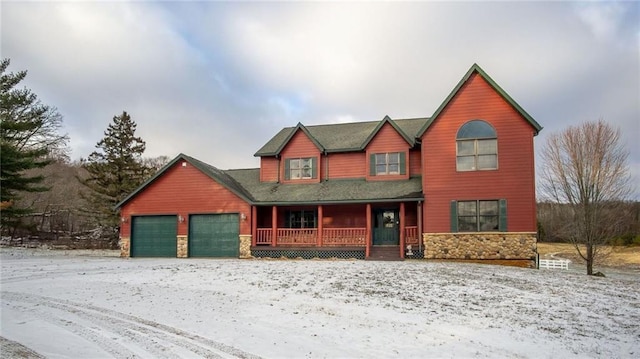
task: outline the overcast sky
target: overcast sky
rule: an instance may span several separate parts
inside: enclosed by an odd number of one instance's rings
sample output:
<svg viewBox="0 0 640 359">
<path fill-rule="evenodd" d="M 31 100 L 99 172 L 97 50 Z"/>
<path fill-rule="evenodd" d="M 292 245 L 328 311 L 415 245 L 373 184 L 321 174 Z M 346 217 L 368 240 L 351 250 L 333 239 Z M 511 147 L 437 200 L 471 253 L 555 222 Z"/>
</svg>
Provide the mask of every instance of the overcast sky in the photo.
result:
<svg viewBox="0 0 640 359">
<path fill-rule="evenodd" d="M 621 129 L 629 152 L 634 179 L 640 183 L 640 5 L 636 2 L 450 2 L 268 3 L 180 2 L 1 2 L 1 56 L 12 60 L 9 71 L 29 70 L 24 85 L 32 89 L 44 103 L 55 106 L 64 117 L 64 131 L 70 135 L 73 160 L 89 155 L 113 117 L 126 110 L 138 124 L 137 133 L 147 142 L 147 156 L 174 156 L 182 152 L 224 169 L 259 166 L 253 154 L 273 135 L 286 126 L 378 120 L 388 115 L 392 118 L 430 117 L 473 63 L 477 63 L 544 128 L 535 141 L 539 151 L 550 133 L 600 117 Z"/>
</svg>

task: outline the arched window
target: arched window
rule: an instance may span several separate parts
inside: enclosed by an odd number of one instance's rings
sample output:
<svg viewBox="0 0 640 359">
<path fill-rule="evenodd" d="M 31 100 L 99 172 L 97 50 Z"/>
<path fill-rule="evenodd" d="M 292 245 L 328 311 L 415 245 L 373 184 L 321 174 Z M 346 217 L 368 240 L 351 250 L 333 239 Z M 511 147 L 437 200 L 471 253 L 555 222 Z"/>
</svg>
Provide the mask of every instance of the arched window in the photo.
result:
<svg viewBox="0 0 640 359">
<path fill-rule="evenodd" d="M 473 120 L 464 124 L 459 130 L 456 137 L 457 147 L 457 171 L 493 170 L 497 169 L 497 135 L 495 129 L 489 124 L 482 120 Z"/>
</svg>

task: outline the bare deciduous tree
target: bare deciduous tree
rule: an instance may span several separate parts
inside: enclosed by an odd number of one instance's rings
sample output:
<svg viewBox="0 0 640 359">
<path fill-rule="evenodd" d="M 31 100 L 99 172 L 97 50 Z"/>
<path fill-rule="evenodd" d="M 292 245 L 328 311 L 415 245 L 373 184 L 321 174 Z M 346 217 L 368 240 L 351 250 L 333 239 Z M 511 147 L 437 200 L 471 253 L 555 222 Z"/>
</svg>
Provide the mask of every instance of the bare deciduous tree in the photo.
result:
<svg viewBox="0 0 640 359">
<path fill-rule="evenodd" d="M 603 254 L 601 245 L 614 236 L 619 235 L 622 227 L 619 214 L 632 191 L 627 161 L 628 153 L 621 142 L 620 131 L 601 120 L 570 127 L 560 132 L 551 135 L 542 151 L 543 166 L 541 172 L 540 193 L 544 200 L 556 204 L 554 214 L 563 222 L 557 229 L 559 236 L 567 239 L 574 245 L 580 256 L 586 261 L 587 275 L 592 275 L 594 262 Z"/>
<path fill-rule="evenodd" d="M 81 197 L 80 192 L 83 188 L 77 178 L 83 175 L 83 170 L 80 163 L 70 163 L 60 160 L 56 160 L 43 168 L 28 171 L 30 175 L 40 175 L 44 177 L 43 185 L 48 187 L 51 191 L 43 192 L 25 193 L 22 198 L 22 202 L 28 207 L 33 209 L 33 213 L 22 217 L 23 227 L 32 233 L 49 238 L 56 238 L 60 235 L 73 235 L 93 229 L 92 224 L 80 211 L 87 206 L 86 201 Z"/>
</svg>

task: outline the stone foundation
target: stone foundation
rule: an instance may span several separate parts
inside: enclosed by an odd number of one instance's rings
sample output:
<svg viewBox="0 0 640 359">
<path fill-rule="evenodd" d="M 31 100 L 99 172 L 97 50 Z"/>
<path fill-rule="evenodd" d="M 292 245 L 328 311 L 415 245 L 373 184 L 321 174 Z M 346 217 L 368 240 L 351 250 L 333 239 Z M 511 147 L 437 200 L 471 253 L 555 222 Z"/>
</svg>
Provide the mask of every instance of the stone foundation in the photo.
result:
<svg viewBox="0 0 640 359">
<path fill-rule="evenodd" d="M 525 232 L 521 233 L 511 232 L 477 232 L 473 233 L 423 233 L 423 241 L 425 250 L 424 259 L 483 260 L 535 260 L 537 253 L 537 240 L 536 233 L 532 232 Z"/>
<path fill-rule="evenodd" d="M 252 236 L 250 235 L 239 235 L 239 258 L 243 259 L 252 258 L 251 247 Z"/>
<path fill-rule="evenodd" d="M 120 251 L 120 257 L 125 258 L 129 258 L 130 256 L 130 237 L 120 237 L 119 243 Z"/>
<path fill-rule="evenodd" d="M 177 235 L 177 258 L 187 258 L 188 256 L 188 236 L 181 235 Z"/>
</svg>

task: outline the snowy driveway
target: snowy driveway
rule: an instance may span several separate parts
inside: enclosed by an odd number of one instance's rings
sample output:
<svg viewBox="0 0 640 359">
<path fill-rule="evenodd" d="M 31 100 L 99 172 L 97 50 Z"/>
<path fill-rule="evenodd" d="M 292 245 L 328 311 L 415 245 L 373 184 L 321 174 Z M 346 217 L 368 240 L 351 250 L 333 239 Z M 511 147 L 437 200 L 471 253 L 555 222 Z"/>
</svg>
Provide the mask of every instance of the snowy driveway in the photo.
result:
<svg viewBox="0 0 640 359">
<path fill-rule="evenodd" d="M 125 259 L 44 251 L 1 248 L 1 335 L 3 343 L 17 342 L 47 358 L 91 357 L 142 358 L 276 358 L 503 357 L 582 357 L 625 358 L 640 356 L 640 278 L 621 279 L 597 278 L 563 271 L 537 270 L 482 265 L 414 261 L 396 262 L 173 259 Z"/>
</svg>

